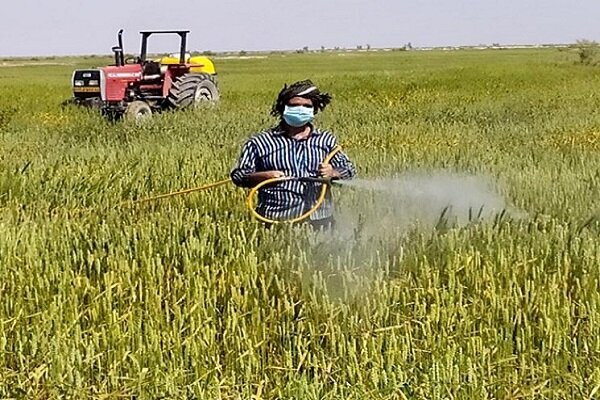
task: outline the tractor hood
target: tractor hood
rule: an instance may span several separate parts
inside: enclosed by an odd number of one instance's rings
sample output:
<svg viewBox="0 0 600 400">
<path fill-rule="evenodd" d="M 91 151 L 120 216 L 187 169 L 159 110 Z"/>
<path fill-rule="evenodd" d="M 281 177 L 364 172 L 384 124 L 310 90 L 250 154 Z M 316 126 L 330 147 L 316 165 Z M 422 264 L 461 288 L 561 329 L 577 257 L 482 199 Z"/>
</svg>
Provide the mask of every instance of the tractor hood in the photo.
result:
<svg viewBox="0 0 600 400">
<path fill-rule="evenodd" d="M 142 75 L 142 69 L 141 65 L 137 64 L 130 64 L 132 65 L 118 66 L 110 66 L 102 68 L 105 74 L 106 79 L 110 79 L 125 80 L 129 81 L 136 80 L 140 79 Z"/>
<path fill-rule="evenodd" d="M 130 83 L 138 81 L 142 79 L 142 66 L 138 64 L 130 64 L 132 65 L 116 66 L 110 66 L 102 68 L 106 82 L 106 92 L 102 99 L 106 101 L 121 101 L 125 98 L 126 90 L 129 86 Z"/>
</svg>

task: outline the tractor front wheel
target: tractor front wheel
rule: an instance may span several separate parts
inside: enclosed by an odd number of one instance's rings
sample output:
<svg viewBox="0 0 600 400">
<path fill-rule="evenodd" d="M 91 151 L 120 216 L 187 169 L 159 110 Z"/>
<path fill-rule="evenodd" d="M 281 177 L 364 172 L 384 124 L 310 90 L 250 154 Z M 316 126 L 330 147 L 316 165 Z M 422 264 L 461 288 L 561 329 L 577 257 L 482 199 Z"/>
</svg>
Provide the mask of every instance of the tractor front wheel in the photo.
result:
<svg viewBox="0 0 600 400">
<path fill-rule="evenodd" d="M 177 78 L 169 92 L 168 99 L 170 104 L 177 108 L 186 108 L 192 106 L 197 106 L 203 103 L 209 102 L 213 103 L 219 101 L 219 92 L 217 86 L 215 76 L 204 73 L 189 73 Z"/>
<path fill-rule="evenodd" d="M 124 114 L 125 119 L 129 121 L 135 122 L 139 122 L 150 117 L 152 113 L 152 110 L 150 106 L 146 101 L 134 101 L 128 104 Z"/>
</svg>

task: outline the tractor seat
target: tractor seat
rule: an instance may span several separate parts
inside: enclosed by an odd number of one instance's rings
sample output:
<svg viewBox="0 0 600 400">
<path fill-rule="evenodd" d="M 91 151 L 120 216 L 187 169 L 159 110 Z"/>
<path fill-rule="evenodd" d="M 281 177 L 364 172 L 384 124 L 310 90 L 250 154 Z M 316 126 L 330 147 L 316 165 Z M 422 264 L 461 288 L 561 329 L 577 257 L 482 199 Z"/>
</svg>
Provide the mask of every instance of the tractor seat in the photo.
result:
<svg viewBox="0 0 600 400">
<path fill-rule="evenodd" d="M 145 61 L 142 68 L 143 75 L 143 79 L 146 80 L 153 80 L 160 79 L 162 75 L 161 76 L 161 71 L 160 64 L 154 61 Z"/>
</svg>

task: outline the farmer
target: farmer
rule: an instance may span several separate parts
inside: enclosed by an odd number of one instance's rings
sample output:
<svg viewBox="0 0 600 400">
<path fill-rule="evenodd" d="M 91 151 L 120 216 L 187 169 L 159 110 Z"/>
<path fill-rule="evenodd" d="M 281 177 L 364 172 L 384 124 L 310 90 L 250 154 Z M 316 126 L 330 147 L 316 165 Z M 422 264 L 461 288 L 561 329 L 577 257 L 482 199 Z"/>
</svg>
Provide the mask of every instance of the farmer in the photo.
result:
<svg viewBox="0 0 600 400">
<path fill-rule="evenodd" d="M 328 154 L 336 147 L 336 138 L 330 131 L 317 129 L 313 124 L 314 116 L 331 102 L 331 95 L 322 92 L 309 80 L 304 80 L 282 88 L 272 108 L 271 114 L 279 118 L 278 125 L 252 136 L 245 144 L 237 164 L 231 173 L 231 178 L 236 185 L 243 187 L 253 187 L 267 179 L 289 176 L 294 177 L 318 177 L 326 179 L 351 179 L 355 174 L 355 168 L 347 156 L 341 152 L 336 153 L 329 163 L 323 163 Z M 258 196 L 257 212 L 262 216 L 274 220 L 288 220 L 302 215 L 315 205 L 321 190 L 321 184 L 297 181 L 287 181 L 263 187 Z M 315 228 L 330 228 L 333 224 L 333 203 L 329 190 L 324 202 L 309 218 L 310 224 Z"/>
</svg>

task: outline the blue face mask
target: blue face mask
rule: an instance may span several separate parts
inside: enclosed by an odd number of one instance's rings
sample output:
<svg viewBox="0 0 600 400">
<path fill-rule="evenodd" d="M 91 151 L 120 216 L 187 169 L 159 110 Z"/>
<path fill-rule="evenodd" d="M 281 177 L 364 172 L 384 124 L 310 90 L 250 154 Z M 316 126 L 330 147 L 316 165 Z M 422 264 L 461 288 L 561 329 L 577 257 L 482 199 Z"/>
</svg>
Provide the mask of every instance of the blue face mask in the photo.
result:
<svg viewBox="0 0 600 400">
<path fill-rule="evenodd" d="M 312 122 L 314 118 L 314 111 L 312 107 L 294 106 L 287 106 L 286 104 L 283 115 L 283 118 L 287 124 L 293 127 L 301 127 L 306 125 Z"/>
</svg>

